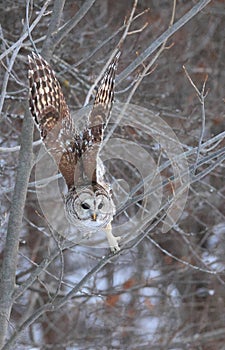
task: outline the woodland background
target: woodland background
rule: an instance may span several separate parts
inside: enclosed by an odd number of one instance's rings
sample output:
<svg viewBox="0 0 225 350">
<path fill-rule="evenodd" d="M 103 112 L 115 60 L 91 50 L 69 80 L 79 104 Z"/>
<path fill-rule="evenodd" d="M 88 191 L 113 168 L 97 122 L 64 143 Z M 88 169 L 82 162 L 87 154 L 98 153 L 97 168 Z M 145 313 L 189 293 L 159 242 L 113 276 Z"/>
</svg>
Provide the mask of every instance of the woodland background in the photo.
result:
<svg viewBox="0 0 225 350">
<path fill-rule="evenodd" d="M 1 97 L 0 102 L 0 192 L 1 196 L 0 229 L 0 256 L 2 263 L 0 293 L 0 348 L 5 349 L 64 349 L 68 350 L 101 349 L 120 349 L 225 350 L 225 279 L 224 275 L 225 259 L 224 255 L 225 243 L 225 185 L 224 181 L 225 137 L 224 103 L 225 99 L 225 26 L 225 10 L 224 1 L 178 0 L 176 4 L 174 24 L 192 9 L 192 18 L 167 39 L 166 46 L 133 93 L 131 102 L 151 110 L 166 121 L 182 143 L 190 168 L 190 185 L 188 199 L 182 216 L 176 225 L 166 234 L 161 233 L 161 215 L 147 226 L 143 232 L 138 232 L 136 240 L 122 249 L 120 253 L 113 257 L 109 250 L 78 246 L 66 246 L 55 237 L 39 209 L 34 186 L 34 170 L 30 173 L 32 166 L 32 153 L 36 154 L 40 146 L 39 135 L 35 127 L 33 144 L 33 123 L 28 110 L 27 55 L 31 53 L 34 44 L 39 52 L 51 63 L 62 85 L 66 99 L 71 109 L 82 108 L 88 94 L 93 98 L 90 89 L 123 34 L 135 1 L 37 1 L 8 1 L 0 2 L 0 76 Z M 116 100 L 126 102 L 135 83 L 158 51 L 146 53 L 144 63 L 136 61 L 169 27 L 173 8 L 173 0 L 139 0 L 134 15 L 142 14 L 132 22 L 123 44 L 118 71 Z M 135 130 L 115 130 L 115 135 L 125 133 L 125 137 L 132 137 L 140 143 L 157 159 L 153 142 Z M 131 178 L 134 170 L 112 162 L 106 166 L 113 171 L 114 176 Z M 163 179 L 168 179 L 164 197 L 173 195 L 170 184 L 171 168 L 162 170 Z M 184 65 L 200 93 L 205 82 L 206 96 L 197 94 L 184 72 Z M 119 215 L 131 215 L 132 209 Z M 30 35 L 26 34 L 28 22 L 30 27 Z M 122 80 L 123 71 L 128 68 L 126 75 Z M 140 197 L 133 205 L 141 204 Z M 201 142 L 199 157 L 196 153 Z M 195 6 L 203 6 L 199 12 Z M 161 157 L 162 164 L 167 160 Z"/>
</svg>

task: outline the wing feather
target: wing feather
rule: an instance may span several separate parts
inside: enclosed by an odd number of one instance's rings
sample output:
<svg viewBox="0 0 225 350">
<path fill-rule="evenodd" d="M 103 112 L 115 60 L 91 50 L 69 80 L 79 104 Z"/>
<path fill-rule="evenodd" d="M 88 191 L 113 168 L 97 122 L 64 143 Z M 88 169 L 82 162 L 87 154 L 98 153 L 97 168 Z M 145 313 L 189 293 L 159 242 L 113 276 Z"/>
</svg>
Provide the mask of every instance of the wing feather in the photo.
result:
<svg viewBox="0 0 225 350">
<path fill-rule="evenodd" d="M 119 56 L 120 58 L 120 51 L 117 51 L 114 57 L 108 67 L 99 85 L 96 95 L 93 107 L 89 117 L 87 129 L 84 132 L 82 147 L 83 159 L 83 166 L 86 173 L 89 177 L 90 181 L 94 182 L 98 182 L 97 175 L 97 170 L 98 154 L 102 145 L 104 135 L 104 131 L 109 119 L 111 109 L 113 104 L 114 96 L 115 77 Z M 91 158 L 93 161 L 89 162 Z"/>
<path fill-rule="evenodd" d="M 76 133 L 75 127 L 72 119 L 61 88 L 54 72 L 45 60 L 40 55 L 32 54 L 32 57 L 28 55 L 29 67 L 28 73 L 30 90 L 29 96 L 30 110 L 35 120 L 46 148 L 55 161 L 69 188 L 87 183 L 97 183 L 97 169 L 98 155 L 103 139 L 104 130 L 108 122 L 114 97 L 115 74 L 120 53 L 118 50 L 113 59 L 109 65 L 99 85 L 92 110 L 88 118 L 87 127 L 81 134 Z"/>
<path fill-rule="evenodd" d="M 75 166 L 79 157 L 79 139 L 76 134 L 74 125 L 60 85 L 53 71 L 45 60 L 39 55 L 33 53 L 32 56 L 28 56 L 29 66 L 28 76 L 30 89 L 29 98 L 30 110 L 40 131 L 42 139 L 48 151 L 53 157 L 69 188 L 74 185 L 74 176 Z"/>
</svg>

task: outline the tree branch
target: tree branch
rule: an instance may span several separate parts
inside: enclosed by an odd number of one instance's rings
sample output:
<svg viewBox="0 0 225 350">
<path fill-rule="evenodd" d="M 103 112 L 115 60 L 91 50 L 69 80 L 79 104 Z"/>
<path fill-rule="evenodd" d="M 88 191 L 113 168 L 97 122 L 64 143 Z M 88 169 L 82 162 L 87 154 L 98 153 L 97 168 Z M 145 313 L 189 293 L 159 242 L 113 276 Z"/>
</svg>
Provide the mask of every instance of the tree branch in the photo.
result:
<svg viewBox="0 0 225 350">
<path fill-rule="evenodd" d="M 95 274 L 100 270 L 108 263 L 110 262 L 112 258 L 116 255 L 121 255 L 122 250 L 115 254 L 111 253 L 108 255 L 103 257 L 76 285 L 70 292 L 66 294 L 63 298 L 57 299 L 53 302 L 48 303 L 44 305 L 37 310 L 29 317 L 25 321 L 14 333 L 10 339 L 1 350 L 10 350 L 21 335 L 21 333 L 42 315 L 48 311 L 52 312 L 60 308 L 67 302 L 77 293 L 81 290 L 81 289 L 93 276 Z"/>
<path fill-rule="evenodd" d="M 119 74 L 116 80 L 117 84 L 121 82 L 132 72 L 140 65 L 157 49 L 169 38 L 181 28 L 197 14 L 211 2 L 211 0 L 201 0 L 190 10 L 172 26 L 169 28 L 152 43 L 145 51 L 141 54 L 125 69 Z"/>
<path fill-rule="evenodd" d="M 0 349 L 4 344 L 7 333 L 8 324 L 13 303 L 13 296 L 17 263 L 17 257 L 20 231 L 21 231 L 23 215 L 30 172 L 32 167 L 33 151 L 32 152 L 33 134 L 33 128 L 34 124 L 29 111 L 28 103 L 26 103 L 21 138 L 21 146 L 19 156 L 19 163 L 17 171 L 15 186 L 9 218 L 6 241 L 4 252 L 2 268 L 2 275 L 0 289 Z M 45 49 L 44 53 L 46 56 L 50 55 L 53 49 L 52 45 L 50 45 L 52 31 L 56 30 L 59 24 L 62 11 L 62 4 L 60 5 L 60 1 L 56 1 L 52 17 L 57 16 L 56 11 L 61 10 L 58 14 L 58 20 L 54 22 L 51 21 L 50 28 L 47 34 L 46 40 L 50 44 Z M 21 44 L 25 37 L 23 34 L 14 50 L 17 54 L 18 46 L 20 49 Z M 27 29 L 29 30 L 24 34 L 29 35 L 31 27 Z M 43 7 L 41 12 L 43 14 Z M 34 21 L 33 24 L 37 22 L 38 21 Z"/>
<path fill-rule="evenodd" d="M 47 0 L 43 6 L 35 20 L 33 22 L 29 29 L 29 31 L 28 30 L 19 38 L 17 42 L 16 42 L 10 47 L 6 50 L 0 55 L 0 62 L 15 49 L 29 36 L 29 32 L 30 32 L 34 29 L 39 22 L 43 16 L 45 11 L 49 4 L 49 2 L 52 0 Z"/>
<path fill-rule="evenodd" d="M 60 28 L 58 32 L 53 35 L 51 39 L 52 41 L 53 47 L 55 48 L 66 35 L 76 26 L 85 15 L 95 2 L 97 0 L 86 0 L 82 7 L 80 9 L 76 14 L 75 16 L 70 19 L 67 23 Z"/>
<path fill-rule="evenodd" d="M 65 0 L 55 0 L 53 10 L 49 26 L 48 28 L 47 37 L 43 44 L 42 51 L 42 56 L 48 61 L 49 61 L 51 57 L 55 47 L 52 42 L 53 36 L 55 31 L 56 32 L 57 31 L 59 27 L 62 14 L 65 2 Z"/>
<path fill-rule="evenodd" d="M 26 197 L 27 189 L 32 163 L 33 151 L 32 153 L 33 130 L 33 120 L 31 119 L 29 110 L 27 104 L 24 118 L 21 137 L 21 148 L 19 156 L 19 162 L 14 191 L 9 218 L 6 241 L 4 252 L 2 267 L 2 275 L 0 289 L 0 349 L 3 345 L 7 334 L 8 321 L 10 317 L 13 299 L 13 295 L 17 262 L 17 258 L 19 239 L 19 235 L 21 230 L 24 208 Z"/>
</svg>

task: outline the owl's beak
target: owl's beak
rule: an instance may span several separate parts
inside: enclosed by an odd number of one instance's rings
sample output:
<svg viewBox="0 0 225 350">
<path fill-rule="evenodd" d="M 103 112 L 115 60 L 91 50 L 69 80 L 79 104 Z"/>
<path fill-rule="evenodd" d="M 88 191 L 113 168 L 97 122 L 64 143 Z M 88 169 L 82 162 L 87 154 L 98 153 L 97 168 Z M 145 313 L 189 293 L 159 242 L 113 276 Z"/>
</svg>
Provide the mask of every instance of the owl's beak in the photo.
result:
<svg viewBox="0 0 225 350">
<path fill-rule="evenodd" d="M 92 216 L 93 221 L 96 221 L 97 217 L 96 213 L 93 213 Z"/>
</svg>

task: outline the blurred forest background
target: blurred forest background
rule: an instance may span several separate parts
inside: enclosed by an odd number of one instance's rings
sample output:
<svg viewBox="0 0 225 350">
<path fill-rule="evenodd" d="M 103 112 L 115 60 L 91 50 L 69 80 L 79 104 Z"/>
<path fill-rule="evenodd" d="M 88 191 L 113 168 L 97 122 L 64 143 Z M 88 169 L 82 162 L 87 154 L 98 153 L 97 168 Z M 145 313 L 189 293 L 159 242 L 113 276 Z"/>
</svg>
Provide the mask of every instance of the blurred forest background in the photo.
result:
<svg viewBox="0 0 225 350">
<path fill-rule="evenodd" d="M 90 90 L 121 37 L 135 1 L 112 1 L 108 0 L 76 1 L 69 0 L 63 1 L 5 1 L 0 3 L 0 86 L 1 90 L 0 107 L 0 190 L 1 197 L 0 228 L 0 258 L 3 263 L 0 290 L 0 348 L 5 349 L 63 349 L 67 350 L 102 349 L 107 350 L 116 349 L 225 350 L 225 279 L 224 275 L 225 259 L 225 184 L 224 180 L 225 138 L 225 83 L 225 5 L 223 0 L 208 1 L 206 6 L 168 39 L 166 46 L 132 95 L 131 103 L 144 107 L 160 117 L 172 128 L 182 145 L 189 164 L 190 178 L 188 198 L 181 218 L 167 234 L 161 231 L 161 216 L 145 227 L 143 232 L 137 232 L 137 241 L 125 245 L 114 258 L 108 249 L 96 248 L 74 245 L 67 246 L 54 235 L 39 207 L 35 192 L 34 169 L 30 174 L 28 161 L 32 135 L 27 108 L 28 85 L 27 72 L 27 55 L 33 51 L 33 44 L 48 61 L 56 72 L 71 110 L 82 108 L 89 93 L 92 102 L 94 96 Z M 137 4 L 134 17 L 122 47 L 122 54 L 118 69 L 118 83 L 116 87 L 116 100 L 125 103 L 137 79 L 157 52 L 147 56 L 144 62 L 132 68 L 131 64 L 169 27 L 173 9 L 173 0 L 139 0 Z M 115 135 L 136 140 L 162 165 L 168 160 L 163 155 L 159 156 L 156 145 L 138 130 L 130 128 L 123 130 L 115 129 Z M 108 172 L 127 181 L 132 178 L 135 184 L 139 181 L 134 169 L 113 161 L 107 163 Z M 196 6 L 207 1 L 187 0 L 177 0 L 174 23 Z M 173 195 L 173 188 L 170 184 L 173 169 L 169 166 L 161 171 L 161 176 L 166 182 L 164 199 Z M 67 30 L 64 26 L 58 42 L 51 41 L 58 29 L 72 20 L 79 14 L 80 19 Z M 38 131 L 34 127 L 34 160 L 40 146 Z M 200 93 L 206 83 L 203 93 L 200 97 L 184 72 L 184 66 Z M 120 214 L 115 220 L 122 220 L 133 213 L 131 209 Z M 24 157 L 19 155 L 20 140 L 24 140 Z M 139 189 L 137 202 L 133 198 L 133 205 L 142 205 Z M 19 195 L 21 202 L 17 198 L 13 188 L 16 182 Z M 127 67 L 131 67 L 124 79 L 120 78 Z M 62 12 L 52 20 L 57 13 L 57 3 Z M 30 175 L 28 190 L 25 177 Z M 30 26 L 30 35 L 27 34 L 27 22 Z M 28 128 L 22 126 L 26 117 Z M 24 211 L 22 203 L 26 199 Z M 37 20 L 36 27 L 31 26 Z"/>
</svg>

